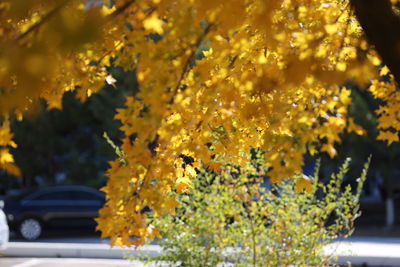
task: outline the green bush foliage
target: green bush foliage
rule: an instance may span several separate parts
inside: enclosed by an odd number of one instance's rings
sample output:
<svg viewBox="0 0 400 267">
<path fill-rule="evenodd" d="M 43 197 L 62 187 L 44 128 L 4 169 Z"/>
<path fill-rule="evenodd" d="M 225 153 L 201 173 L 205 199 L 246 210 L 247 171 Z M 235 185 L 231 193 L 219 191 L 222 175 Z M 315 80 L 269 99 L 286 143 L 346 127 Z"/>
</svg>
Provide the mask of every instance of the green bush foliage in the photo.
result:
<svg viewBox="0 0 400 267">
<path fill-rule="evenodd" d="M 353 221 L 359 216 L 359 199 L 362 187 L 365 180 L 369 161 L 365 165 L 358 182 L 358 187 L 353 189 L 349 186 L 343 187 L 343 179 L 349 167 L 350 160 L 347 159 L 336 174 L 332 174 L 328 184 L 323 184 L 318 177 L 319 165 L 318 163 L 313 178 L 302 175 L 266 186 L 264 172 L 266 168 L 260 161 L 254 160 L 248 166 L 240 168 L 227 164 L 216 170 L 198 169 L 198 178 L 193 180 L 192 186 L 185 193 L 176 195 L 180 205 L 175 216 L 169 215 L 153 218 L 154 226 L 162 229 L 162 238 L 159 242 L 164 251 L 163 256 L 150 260 L 164 266 L 168 264 L 172 266 L 218 266 L 230 265 L 237 266 L 325 266 L 332 262 L 332 255 L 323 254 L 323 247 L 337 237 L 348 237 L 354 229 Z"/>
</svg>

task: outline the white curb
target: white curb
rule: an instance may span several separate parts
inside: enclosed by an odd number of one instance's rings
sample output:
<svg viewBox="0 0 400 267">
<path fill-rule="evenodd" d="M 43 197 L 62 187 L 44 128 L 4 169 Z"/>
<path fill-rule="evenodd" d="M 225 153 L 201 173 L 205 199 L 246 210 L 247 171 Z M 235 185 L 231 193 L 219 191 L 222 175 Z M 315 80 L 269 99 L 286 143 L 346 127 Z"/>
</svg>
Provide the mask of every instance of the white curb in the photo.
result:
<svg viewBox="0 0 400 267">
<path fill-rule="evenodd" d="M 129 256 L 138 257 L 143 256 L 150 257 L 159 256 L 163 250 L 157 245 L 146 245 L 137 249 L 131 248 L 111 247 L 107 244 L 93 244 L 71 243 L 48 243 L 40 242 L 36 243 L 22 242 L 9 242 L 7 249 L 0 251 L 0 254 L 7 257 L 24 257 L 47 258 L 92 258 L 115 259 L 123 259 Z M 337 256 L 337 264 L 346 265 L 349 261 L 354 265 L 368 264 L 370 266 L 392 266 L 390 267 L 400 266 L 400 243 L 387 241 L 380 239 L 381 241 L 377 242 L 357 241 L 356 242 L 342 241 L 335 242 L 325 247 L 325 254 Z"/>
<path fill-rule="evenodd" d="M 43 243 L 39 242 L 35 243 L 23 242 L 9 242 L 7 248 L 0 252 L 3 256 L 10 257 L 32 257 L 55 258 L 61 257 L 64 258 L 99 258 L 118 259 L 122 259 L 128 255 L 137 256 L 146 256 L 153 257 L 161 254 L 161 247 L 155 245 L 149 245 L 143 246 L 137 249 L 131 248 L 111 247 L 107 244 L 95 244 L 61 243 Z"/>
</svg>

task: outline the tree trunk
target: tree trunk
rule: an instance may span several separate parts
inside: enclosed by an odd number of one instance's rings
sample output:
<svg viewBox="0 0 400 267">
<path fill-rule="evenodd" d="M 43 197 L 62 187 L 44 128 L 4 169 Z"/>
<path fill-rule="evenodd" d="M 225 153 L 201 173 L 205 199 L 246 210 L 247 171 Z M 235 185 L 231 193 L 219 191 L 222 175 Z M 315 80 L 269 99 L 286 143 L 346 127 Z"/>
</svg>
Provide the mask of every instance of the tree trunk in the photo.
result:
<svg viewBox="0 0 400 267">
<path fill-rule="evenodd" d="M 384 174 L 385 183 L 386 199 L 385 197 L 386 213 L 386 227 L 390 228 L 394 226 L 395 222 L 395 217 L 394 194 L 394 190 L 395 184 L 394 180 L 395 160 L 395 150 L 392 148 L 388 148 L 387 155 L 386 163 L 382 166 L 384 166 L 383 174 Z"/>
<path fill-rule="evenodd" d="M 397 83 L 400 85 L 400 18 L 397 14 L 393 12 L 392 5 L 390 0 L 351 0 L 351 3 L 354 9 L 355 14 L 365 33 L 370 44 L 372 44 L 382 59 L 384 64 L 387 65 L 391 72 L 394 76 Z"/>
<path fill-rule="evenodd" d="M 386 227 L 390 228 L 394 226 L 395 220 L 395 213 L 394 202 L 392 197 L 388 197 L 386 200 Z"/>
</svg>

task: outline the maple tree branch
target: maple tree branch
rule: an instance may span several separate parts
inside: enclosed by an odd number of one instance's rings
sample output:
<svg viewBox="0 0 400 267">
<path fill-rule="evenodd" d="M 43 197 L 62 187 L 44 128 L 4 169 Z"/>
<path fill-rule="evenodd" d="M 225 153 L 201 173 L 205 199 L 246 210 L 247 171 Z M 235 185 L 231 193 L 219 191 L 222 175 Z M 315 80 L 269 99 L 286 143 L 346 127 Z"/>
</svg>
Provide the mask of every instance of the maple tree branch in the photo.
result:
<svg viewBox="0 0 400 267">
<path fill-rule="evenodd" d="M 389 0 L 351 0 L 351 3 L 357 18 L 363 29 L 370 44 L 374 46 L 376 50 L 381 57 L 384 64 L 387 65 L 391 72 L 393 74 L 398 85 L 400 85 L 400 17 L 393 11 L 391 1 Z"/>
<path fill-rule="evenodd" d="M 61 4 L 57 6 L 45 15 L 44 15 L 42 19 L 33 25 L 27 30 L 16 38 L 16 41 L 23 39 L 28 35 L 34 31 L 38 29 L 56 14 L 71 0 L 66 0 L 61 3 Z M 124 12 L 127 8 L 133 4 L 136 0 L 130 0 L 118 8 L 113 12 L 107 16 L 105 18 L 106 22 L 116 17 Z"/>
<path fill-rule="evenodd" d="M 171 104 L 173 103 L 177 92 L 181 86 L 182 81 L 189 70 L 190 68 L 190 64 L 193 60 L 195 56 L 196 52 L 200 46 L 205 37 L 210 31 L 213 25 L 214 24 L 209 24 L 205 29 L 202 34 L 197 40 L 193 47 L 194 47 L 191 53 L 187 58 L 184 64 L 183 70 L 173 91 L 172 90 L 173 94 L 169 102 Z"/>
<path fill-rule="evenodd" d="M 121 14 L 137 0 L 130 0 L 126 2 L 126 3 L 119 7 L 105 18 L 107 21 L 116 17 Z"/>
<path fill-rule="evenodd" d="M 70 0 L 66 0 L 61 3 L 61 4 L 57 6 L 45 15 L 44 15 L 42 19 L 33 25 L 27 30 L 23 33 L 19 35 L 16 39 L 16 41 L 18 41 L 24 38 L 32 32 L 38 29 L 45 23 L 62 9 Z"/>
</svg>

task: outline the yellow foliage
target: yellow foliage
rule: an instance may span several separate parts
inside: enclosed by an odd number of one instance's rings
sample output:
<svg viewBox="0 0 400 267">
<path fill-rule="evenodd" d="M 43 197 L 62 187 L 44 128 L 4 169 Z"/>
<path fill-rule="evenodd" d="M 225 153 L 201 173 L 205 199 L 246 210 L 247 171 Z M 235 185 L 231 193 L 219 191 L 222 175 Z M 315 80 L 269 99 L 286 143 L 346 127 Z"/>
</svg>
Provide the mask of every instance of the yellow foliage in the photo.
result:
<svg viewBox="0 0 400 267">
<path fill-rule="evenodd" d="M 380 75 L 390 77 L 390 81 L 379 79 L 377 68 L 381 62 L 375 51 L 369 47 L 361 29 L 347 1 L 329 0 L 231 0 L 228 5 L 223 0 L 140 0 L 102 1 L 68 0 L 63 1 L 45 0 L 40 1 L 6 0 L 0 3 L 0 112 L 3 117 L 29 110 L 40 99 L 44 99 L 50 108 L 61 108 L 61 96 L 65 91 L 76 90 L 78 99 L 84 101 L 103 86 L 104 82 L 113 83 L 106 70 L 112 60 L 126 69 L 136 69 L 140 88 L 139 93 L 134 97 L 127 98 L 125 108 L 117 110 L 116 118 L 122 122 L 121 131 L 125 134 L 120 148 L 124 154 L 112 164 L 107 173 L 109 181 L 103 189 L 107 195 L 107 203 L 100 213 L 98 225 L 103 237 L 110 237 L 113 245 L 137 245 L 157 235 L 157 231 L 148 228 L 146 215 L 140 211 L 147 206 L 157 213 L 172 212 L 177 204 L 168 194 L 173 190 L 184 191 L 190 184 L 190 177 L 195 176 L 195 166 L 178 160 L 183 155 L 193 158 L 196 162 L 216 171 L 221 167 L 215 162 L 215 156 L 243 167 L 247 163 L 243 154 L 254 146 L 265 152 L 264 156 L 271 169 L 268 174 L 275 182 L 290 176 L 302 169 L 304 152 L 324 151 L 334 158 L 336 153 L 335 146 L 340 140 L 340 134 L 347 130 L 362 134 L 363 130 L 348 117 L 347 109 L 351 102 L 350 90 L 338 86 L 349 80 L 362 85 L 375 77 L 369 89 L 374 96 L 387 103 L 378 110 L 380 134 L 378 140 L 398 141 L 400 97 L 387 68 L 381 68 Z M 0 130 L 1 168 L 19 174 L 6 149 L 15 146 L 6 119 Z M 155 41 L 150 38 L 156 33 L 160 35 L 160 40 Z M 135 133 L 137 137 L 133 143 L 129 137 Z M 141 237 L 132 241 L 132 236 Z"/>
<path fill-rule="evenodd" d="M 13 156 L 12 155 L 9 150 L 11 148 L 15 148 L 18 146 L 13 142 L 12 138 L 13 136 L 10 130 L 10 124 L 8 118 L 4 118 L 4 120 L 2 124 L 0 124 L 0 170 L 3 170 L 17 177 L 21 177 L 21 173 L 18 167 L 15 165 Z"/>
<path fill-rule="evenodd" d="M 159 34 L 163 34 L 163 30 L 162 26 L 164 23 L 159 17 L 158 19 L 157 13 L 153 13 L 151 16 L 143 21 L 143 25 L 145 29 L 151 32 L 153 31 Z"/>
<path fill-rule="evenodd" d="M 9 152 L 8 149 L 0 149 L 0 164 L 10 163 L 14 162 L 13 157 Z"/>
<path fill-rule="evenodd" d="M 392 74 L 390 74 L 389 69 L 385 66 L 381 68 L 380 73 L 381 78 L 372 80 L 370 87 L 368 89 L 372 94 L 376 98 L 381 100 L 386 104 L 379 107 L 376 111 L 379 117 L 377 118 L 378 123 L 377 128 L 380 130 L 378 135 L 377 140 L 387 141 L 389 145 L 394 142 L 400 141 L 399 140 L 398 134 L 400 130 L 400 117 L 398 114 L 400 107 L 400 94 L 397 89 Z M 387 76 L 389 77 L 382 77 Z"/>
<path fill-rule="evenodd" d="M 314 187 L 313 182 L 311 178 L 303 174 L 298 179 L 295 186 L 295 190 L 297 193 L 301 193 L 301 192 L 305 191 L 309 193 L 311 193 L 312 192 Z"/>
<path fill-rule="evenodd" d="M 399 138 L 398 133 L 393 132 L 389 131 L 380 131 L 379 136 L 378 134 L 377 140 L 384 140 L 388 141 L 389 146 L 391 143 L 399 141 Z"/>
<path fill-rule="evenodd" d="M 177 177 L 176 184 L 176 189 L 178 193 L 181 193 L 185 191 L 183 190 L 186 190 L 190 185 L 190 179 L 189 181 L 188 177 L 179 177 L 178 179 Z"/>
</svg>

